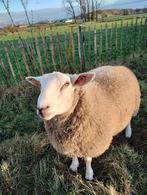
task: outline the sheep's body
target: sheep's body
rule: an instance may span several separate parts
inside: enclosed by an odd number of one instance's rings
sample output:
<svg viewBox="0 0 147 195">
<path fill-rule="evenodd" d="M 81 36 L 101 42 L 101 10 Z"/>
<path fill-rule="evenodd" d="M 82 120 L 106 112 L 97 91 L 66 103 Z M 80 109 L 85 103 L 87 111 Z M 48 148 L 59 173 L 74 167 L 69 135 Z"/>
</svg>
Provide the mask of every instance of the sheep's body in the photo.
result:
<svg viewBox="0 0 147 195">
<path fill-rule="evenodd" d="M 49 121 L 44 121 L 46 131 L 47 131 L 50 142 L 57 151 L 68 156 L 75 157 L 96 157 L 100 155 L 105 152 L 108 148 L 111 142 L 113 137 L 124 129 L 129 123 L 132 117 L 136 115 L 138 111 L 140 103 L 140 91 L 138 82 L 135 76 L 128 68 L 121 66 L 103 66 L 103 67 L 95 69 L 89 72 L 95 72 L 96 76 L 94 80 L 83 86 L 75 90 L 75 96 L 73 106 L 70 111 L 63 115 L 56 116 Z"/>
</svg>

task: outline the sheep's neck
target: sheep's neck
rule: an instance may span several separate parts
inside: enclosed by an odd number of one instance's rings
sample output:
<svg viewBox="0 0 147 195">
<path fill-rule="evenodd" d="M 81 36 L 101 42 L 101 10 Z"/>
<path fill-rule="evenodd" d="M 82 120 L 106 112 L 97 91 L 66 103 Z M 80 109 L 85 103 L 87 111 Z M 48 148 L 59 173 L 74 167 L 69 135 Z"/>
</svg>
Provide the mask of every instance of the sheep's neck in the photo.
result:
<svg viewBox="0 0 147 195">
<path fill-rule="evenodd" d="M 74 136 L 77 131 L 78 128 L 82 125 L 84 125 L 85 118 L 86 112 L 87 107 L 85 103 L 85 95 L 82 90 L 79 90 L 75 95 L 74 102 L 73 100 L 73 105 L 69 112 L 64 114 L 64 115 L 57 116 L 50 120 L 45 122 L 45 128 L 49 136 L 50 142 L 55 146 L 53 147 L 57 148 L 57 143 L 65 143 L 65 141 Z M 79 121 L 80 119 L 80 123 Z"/>
</svg>

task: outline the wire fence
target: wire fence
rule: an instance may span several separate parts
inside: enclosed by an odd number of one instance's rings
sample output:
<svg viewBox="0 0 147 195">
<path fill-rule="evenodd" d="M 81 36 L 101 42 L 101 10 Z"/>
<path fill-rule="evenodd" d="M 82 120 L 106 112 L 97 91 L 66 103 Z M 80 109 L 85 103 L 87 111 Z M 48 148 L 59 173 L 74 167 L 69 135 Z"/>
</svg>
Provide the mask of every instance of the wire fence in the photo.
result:
<svg viewBox="0 0 147 195">
<path fill-rule="evenodd" d="M 32 75 L 37 75 L 46 73 L 51 71 L 74 72 L 81 72 L 105 64 L 111 63 L 115 63 L 119 61 L 123 62 L 127 57 L 131 55 L 133 57 L 136 53 L 140 53 L 147 49 L 147 18 L 142 18 L 139 22 L 137 17 L 134 24 L 134 20 L 131 22 L 124 25 L 123 19 L 119 25 L 115 22 L 110 24 L 108 29 L 108 23 L 105 24 L 105 28 L 101 26 L 99 29 L 93 28 L 95 29 L 86 28 L 79 26 L 76 33 L 71 28 L 71 32 L 62 34 L 58 33 L 58 31 L 56 35 L 51 34 L 47 36 L 41 35 L 38 37 L 33 37 L 29 39 L 16 40 L 4 42 L 1 42 L 0 49 L 0 83 L 10 85 L 19 82 L 24 79 L 25 76 Z"/>
</svg>

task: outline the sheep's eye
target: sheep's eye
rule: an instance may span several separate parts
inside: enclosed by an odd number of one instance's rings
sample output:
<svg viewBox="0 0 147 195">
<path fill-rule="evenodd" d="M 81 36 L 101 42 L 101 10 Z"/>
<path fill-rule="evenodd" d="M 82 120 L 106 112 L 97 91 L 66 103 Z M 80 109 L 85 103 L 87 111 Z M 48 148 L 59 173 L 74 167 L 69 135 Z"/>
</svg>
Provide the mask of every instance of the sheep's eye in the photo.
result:
<svg viewBox="0 0 147 195">
<path fill-rule="evenodd" d="M 67 82 L 64 84 L 64 87 L 70 86 L 68 85 L 71 83 Z"/>
<path fill-rule="evenodd" d="M 71 83 L 68 82 L 64 83 L 64 84 L 61 88 L 60 90 L 62 91 L 62 90 L 70 85 L 70 84 Z"/>
</svg>

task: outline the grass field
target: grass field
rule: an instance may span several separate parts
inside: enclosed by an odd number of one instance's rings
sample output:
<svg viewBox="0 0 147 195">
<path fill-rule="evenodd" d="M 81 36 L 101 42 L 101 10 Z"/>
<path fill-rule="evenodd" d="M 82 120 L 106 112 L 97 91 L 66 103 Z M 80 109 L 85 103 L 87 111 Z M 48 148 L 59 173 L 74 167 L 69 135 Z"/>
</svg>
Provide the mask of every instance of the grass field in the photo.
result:
<svg viewBox="0 0 147 195">
<path fill-rule="evenodd" d="M 79 54 L 79 43 L 78 36 L 76 31 L 77 27 L 73 28 L 73 37 L 74 49 L 72 49 L 71 44 L 71 34 L 69 33 L 72 27 L 66 26 L 58 26 L 52 28 L 53 35 L 52 39 L 52 43 L 54 54 L 54 63 L 53 60 L 50 37 L 49 35 L 50 29 L 46 34 L 46 36 L 36 31 L 33 35 L 38 36 L 36 44 L 35 38 L 29 38 L 31 34 L 26 34 L 29 32 L 23 31 L 21 33 L 26 49 L 25 48 L 26 62 L 29 68 L 29 73 L 28 72 L 23 58 L 22 49 L 22 44 L 17 39 L 17 35 L 14 34 L 13 37 L 9 37 L 9 35 L 4 38 L 2 35 L 1 39 L 3 39 L 0 45 L 0 58 L 3 62 L 5 69 L 0 67 L 0 73 L 1 75 L 0 82 L 5 84 L 6 83 L 10 84 L 14 83 L 14 79 L 5 47 L 7 48 L 10 61 L 14 70 L 15 75 L 18 82 L 23 79 L 29 74 L 35 75 L 41 74 L 40 67 L 41 66 L 44 72 L 50 72 L 48 71 L 58 70 L 74 72 L 81 70 Z M 97 65 L 111 62 L 117 59 L 122 61 L 128 56 L 135 53 L 140 52 L 146 48 L 146 37 L 147 29 L 144 24 L 145 18 L 142 19 L 138 18 L 136 26 L 136 19 L 131 19 L 127 17 L 123 22 L 123 26 L 121 26 L 121 20 L 117 20 L 115 24 L 112 27 L 112 22 L 107 22 L 107 27 L 106 22 L 102 23 L 88 22 L 83 25 L 84 43 L 84 52 L 85 64 L 86 68 L 90 68 Z M 59 38 L 56 34 L 57 30 L 60 33 Z M 38 49 L 40 54 L 37 53 L 36 45 L 38 45 Z M 96 40 L 96 50 L 95 52 L 95 38 Z M 94 26 L 96 30 L 96 37 L 94 30 Z M 64 29 L 67 33 L 63 34 Z M 92 27 L 90 31 L 88 27 Z M 73 56 L 73 50 L 74 52 L 74 59 Z M 146 17 L 146 14 L 142 15 Z M 40 56 L 40 62 L 39 59 L 39 54 Z"/>
<path fill-rule="evenodd" d="M 123 19 L 123 24 L 125 27 L 128 23 L 129 26 L 132 22 L 132 20 L 135 25 L 136 21 L 136 16 L 138 19 L 138 23 L 140 23 L 142 17 L 142 20 L 143 24 L 146 17 L 147 17 L 147 13 L 143 13 L 145 14 L 138 14 L 122 16 L 114 16 L 103 20 L 98 22 L 90 22 L 75 24 L 52 24 L 46 24 L 34 27 L 30 27 L 18 28 L 18 30 L 20 33 L 22 38 L 27 39 L 32 38 L 32 31 L 33 33 L 33 37 L 40 37 L 41 33 L 42 34 L 47 36 L 51 34 L 56 35 L 57 33 L 57 32 L 61 34 L 68 33 L 71 31 L 72 28 L 73 32 L 77 32 L 78 27 L 80 24 L 83 28 L 84 27 L 87 32 L 90 27 L 92 31 L 95 27 L 96 29 L 105 28 L 105 27 L 107 23 L 108 28 L 110 28 L 112 27 L 112 23 L 116 23 L 119 28 L 121 26 L 121 22 Z M 8 31 L 5 31 L 1 30 L 0 33 L 0 41 L 7 41 L 16 40 L 19 38 L 17 32 L 12 33 Z"/>
<path fill-rule="evenodd" d="M 126 140 L 123 133 L 117 136 L 113 141 L 113 143 L 107 152 L 100 157 L 94 159 L 93 164 L 95 175 L 94 181 L 90 182 L 84 180 L 84 174 L 85 167 L 82 158 L 81 163 L 80 172 L 76 174 L 71 173 L 68 169 L 68 165 L 70 164 L 70 159 L 64 156 L 59 155 L 48 143 L 46 134 L 44 130 L 43 125 L 36 115 L 36 99 L 39 92 L 38 90 L 33 88 L 25 82 L 21 82 L 15 86 L 9 87 L 0 86 L 0 93 L 1 97 L 0 102 L 0 143 L 0 194 L 18 194 L 30 195 L 28 194 L 41 195 L 47 194 L 56 195 L 110 195 L 147 195 L 147 172 L 146 168 L 147 156 L 147 126 L 146 122 L 147 110 L 147 56 L 144 52 L 144 54 L 129 61 L 129 59 L 125 65 L 132 69 L 138 77 L 140 83 L 142 94 L 141 108 L 138 116 L 133 119 L 133 136 L 130 140 Z"/>
</svg>

